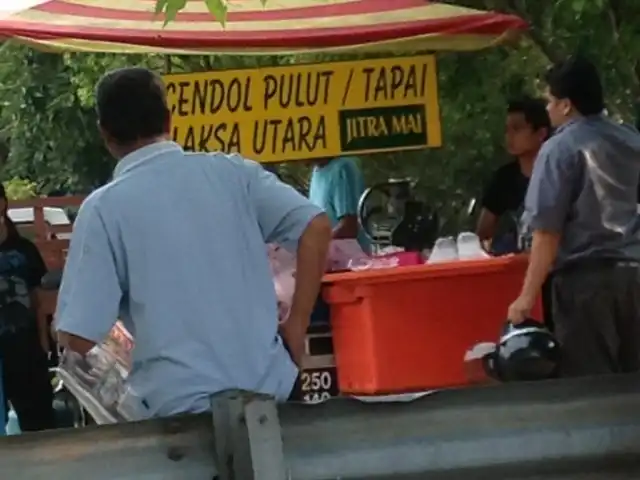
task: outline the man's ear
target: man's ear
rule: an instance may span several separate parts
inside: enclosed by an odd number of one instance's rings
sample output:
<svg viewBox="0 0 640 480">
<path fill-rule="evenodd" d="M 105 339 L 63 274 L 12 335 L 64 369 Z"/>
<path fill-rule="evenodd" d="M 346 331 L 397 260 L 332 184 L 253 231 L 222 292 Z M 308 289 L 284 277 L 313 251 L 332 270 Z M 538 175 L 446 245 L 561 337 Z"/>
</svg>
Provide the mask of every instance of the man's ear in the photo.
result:
<svg viewBox="0 0 640 480">
<path fill-rule="evenodd" d="M 537 135 L 539 139 L 540 143 L 544 143 L 547 139 L 549 139 L 551 135 L 551 131 L 549 128 L 543 127 L 538 130 Z"/>
<path fill-rule="evenodd" d="M 563 114 L 565 117 L 569 117 L 574 110 L 574 108 L 570 100 L 568 99 L 562 99 L 561 102 L 561 110 Z"/>
</svg>

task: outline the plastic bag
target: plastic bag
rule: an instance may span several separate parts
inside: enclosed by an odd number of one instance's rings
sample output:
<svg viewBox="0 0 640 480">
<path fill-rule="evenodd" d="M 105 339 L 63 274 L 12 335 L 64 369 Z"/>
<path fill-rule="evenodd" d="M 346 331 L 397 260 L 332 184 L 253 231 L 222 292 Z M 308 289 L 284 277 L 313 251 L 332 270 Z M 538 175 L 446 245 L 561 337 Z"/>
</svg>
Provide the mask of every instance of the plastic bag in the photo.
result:
<svg viewBox="0 0 640 480">
<path fill-rule="evenodd" d="M 491 342 L 480 342 L 465 352 L 464 358 L 463 358 L 465 374 L 469 383 L 479 385 L 485 385 L 497 383 L 488 373 L 486 369 L 486 364 L 488 356 L 496 351 L 497 345 Z"/>
<path fill-rule="evenodd" d="M 349 262 L 349 269 L 353 271 L 361 271 L 373 269 L 377 269 L 394 268 L 400 266 L 400 259 L 396 256 L 392 256 L 388 257 L 375 257 L 364 259 L 354 260 Z"/>
<path fill-rule="evenodd" d="M 296 259 L 295 255 L 279 245 L 271 244 L 266 246 L 272 272 L 275 290 L 278 303 L 278 319 L 279 323 L 284 323 L 288 317 L 291 307 L 295 287 Z"/>
<path fill-rule="evenodd" d="M 133 338 L 121 323 L 117 322 L 105 341 L 95 346 L 84 356 L 67 349 L 61 358 L 58 370 L 60 376 L 67 388 L 83 405 L 90 413 L 98 423 L 112 423 L 142 419 L 139 414 L 133 415 L 128 415 L 122 411 L 121 404 L 126 394 L 131 395 L 127 380 L 131 366 L 131 355 L 134 345 Z"/>
<path fill-rule="evenodd" d="M 369 264 L 370 258 L 362 249 L 357 240 L 353 239 L 337 239 L 331 241 L 329 247 L 327 271 L 337 271 L 351 269 L 351 265 L 358 265 Z"/>
</svg>

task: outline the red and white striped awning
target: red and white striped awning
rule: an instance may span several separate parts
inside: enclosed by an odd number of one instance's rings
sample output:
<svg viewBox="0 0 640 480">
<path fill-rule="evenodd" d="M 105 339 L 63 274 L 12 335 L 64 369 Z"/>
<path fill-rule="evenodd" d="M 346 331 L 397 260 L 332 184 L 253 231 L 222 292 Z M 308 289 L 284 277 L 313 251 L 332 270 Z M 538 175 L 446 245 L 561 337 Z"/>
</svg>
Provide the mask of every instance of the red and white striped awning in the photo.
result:
<svg viewBox="0 0 640 480">
<path fill-rule="evenodd" d="M 155 0 L 0 0 L 0 37 L 18 39 L 25 42 L 51 48 L 79 51 L 137 53 L 225 53 L 242 54 L 314 52 L 375 51 L 397 52 L 411 50 L 475 50 L 497 44 L 512 33 L 526 28 L 526 23 L 518 17 L 420 0 L 267 0 L 265 7 L 260 0 L 229 0 L 227 21 L 224 27 L 212 18 L 203 0 L 191 0 L 175 20 L 164 27 L 163 17 L 154 17 Z"/>
</svg>

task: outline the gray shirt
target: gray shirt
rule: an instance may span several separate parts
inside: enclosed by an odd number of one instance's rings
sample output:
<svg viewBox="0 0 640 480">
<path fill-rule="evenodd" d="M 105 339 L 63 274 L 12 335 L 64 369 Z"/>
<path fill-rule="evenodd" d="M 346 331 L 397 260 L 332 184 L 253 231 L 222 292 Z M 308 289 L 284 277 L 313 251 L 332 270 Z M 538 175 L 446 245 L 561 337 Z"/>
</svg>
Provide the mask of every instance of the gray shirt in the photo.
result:
<svg viewBox="0 0 640 480">
<path fill-rule="evenodd" d="M 556 268 L 560 268 L 568 263 L 587 258 L 603 258 L 640 260 L 640 233 L 637 210 L 637 195 L 640 172 L 640 133 L 617 124 L 602 116 L 598 115 L 573 120 L 559 128 L 554 136 L 543 145 L 536 161 L 525 201 L 524 219 L 531 229 L 550 231 L 562 234 Z"/>
<path fill-rule="evenodd" d="M 273 395 L 282 400 L 288 397 L 298 372 L 278 336 L 277 301 L 264 242 L 276 242 L 294 251 L 307 223 L 322 211 L 258 164 L 235 155 L 186 153 L 174 142 L 162 142 L 137 150 L 119 162 L 112 182 L 91 194 L 83 203 L 75 223 L 56 311 L 57 329 L 97 342 L 103 341 L 119 316 L 135 338 L 130 385 L 149 416 L 205 411 L 209 406 L 210 394 L 235 387 Z"/>
</svg>

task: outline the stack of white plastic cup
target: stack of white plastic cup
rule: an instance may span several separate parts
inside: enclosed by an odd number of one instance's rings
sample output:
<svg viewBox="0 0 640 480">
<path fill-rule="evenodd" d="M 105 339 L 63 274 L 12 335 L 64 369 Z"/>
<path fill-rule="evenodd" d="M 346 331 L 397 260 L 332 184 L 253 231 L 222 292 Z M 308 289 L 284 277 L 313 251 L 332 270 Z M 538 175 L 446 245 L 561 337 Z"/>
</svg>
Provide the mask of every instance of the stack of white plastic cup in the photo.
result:
<svg viewBox="0 0 640 480">
<path fill-rule="evenodd" d="M 444 237 L 438 239 L 435 244 L 427 261 L 428 264 L 454 261 L 458 259 L 458 254 L 456 242 L 453 237 Z"/>
<path fill-rule="evenodd" d="M 485 258 L 489 256 L 483 249 L 478 236 L 474 233 L 470 232 L 463 232 L 458 235 L 457 242 L 457 246 L 458 258 L 462 260 L 467 260 Z"/>
</svg>

